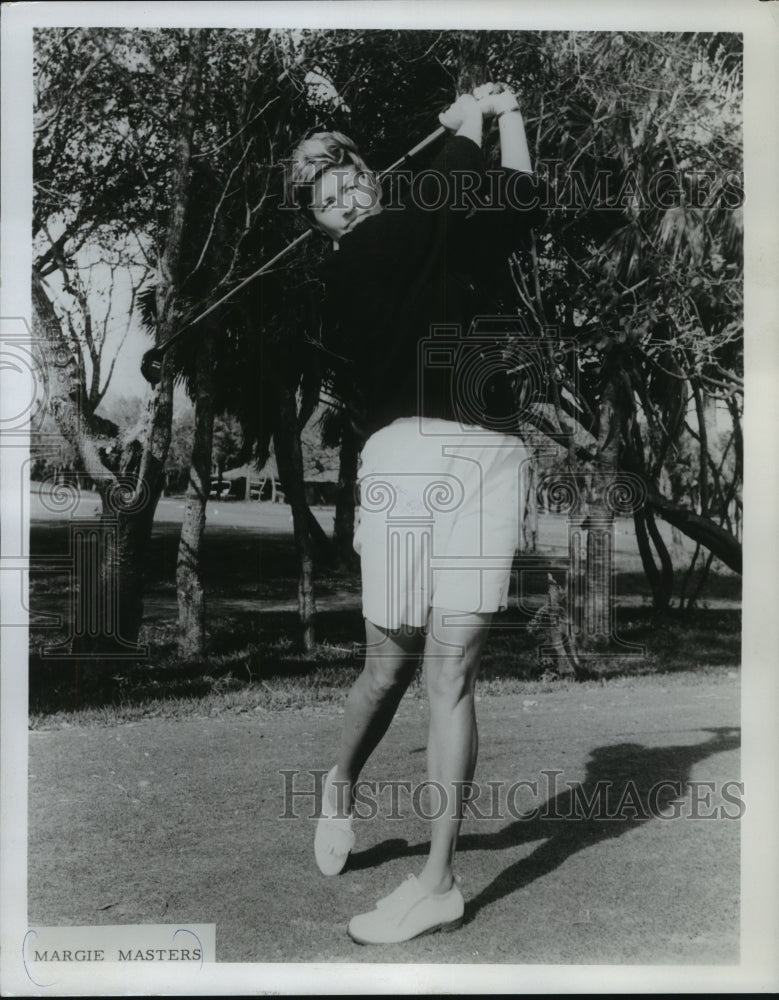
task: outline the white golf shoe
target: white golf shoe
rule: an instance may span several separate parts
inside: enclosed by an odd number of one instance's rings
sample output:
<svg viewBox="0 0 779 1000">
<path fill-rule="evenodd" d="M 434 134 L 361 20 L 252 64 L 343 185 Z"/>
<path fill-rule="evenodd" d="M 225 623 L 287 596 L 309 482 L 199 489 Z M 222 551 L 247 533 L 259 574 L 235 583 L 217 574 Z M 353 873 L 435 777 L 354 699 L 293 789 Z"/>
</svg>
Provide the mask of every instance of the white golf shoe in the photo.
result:
<svg viewBox="0 0 779 1000">
<path fill-rule="evenodd" d="M 416 877 L 411 875 L 393 893 L 381 900 L 373 911 L 355 916 L 349 923 L 348 934 L 358 944 L 384 944 L 399 943 L 436 931 L 451 931 L 461 926 L 464 915 L 464 902 L 462 894 L 455 883 L 447 893 L 438 894 L 428 893 L 420 884 Z"/>
<path fill-rule="evenodd" d="M 316 827 L 314 850 L 318 867 L 322 874 L 332 876 L 339 874 L 345 866 L 355 841 L 355 836 L 352 826 L 352 816 L 338 816 L 337 807 L 332 804 L 330 794 L 336 771 L 335 765 L 325 779 L 322 798 L 322 811 Z"/>
</svg>

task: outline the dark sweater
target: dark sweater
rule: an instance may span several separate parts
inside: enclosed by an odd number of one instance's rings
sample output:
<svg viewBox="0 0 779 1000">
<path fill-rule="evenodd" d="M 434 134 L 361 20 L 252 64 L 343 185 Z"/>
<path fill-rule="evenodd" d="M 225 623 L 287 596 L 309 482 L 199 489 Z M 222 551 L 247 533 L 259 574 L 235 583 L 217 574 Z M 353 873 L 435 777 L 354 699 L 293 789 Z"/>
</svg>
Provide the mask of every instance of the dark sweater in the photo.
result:
<svg viewBox="0 0 779 1000">
<path fill-rule="evenodd" d="M 404 208 L 389 208 L 357 224 L 321 269 L 325 290 L 323 345 L 331 352 L 335 381 L 342 395 L 350 398 L 349 408 L 357 431 L 363 439 L 398 418 L 421 415 L 504 429 L 500 417 L 513 410 L 508 377 L 495 370 L 495 351 L 471 329 L 475 316 L 484 311 L 483 287 L 497 267 L 504 267 L 508 254 L 520 245 L 539 218 L 533 175 L 502 169 L 487 178 L 481 148 L 465 137 L 452 137 L 430 168 L 445 177 L 441 190 L 451 192 L 441 208 L 424 209 L 410 198 Z M 482 204 L 491 190 L 501 209 L 456 205 L 456 172 L 468 172 L 479 177 L 478 199 Z M 426 203 L 440 202 L 438 183 L 428 177 L 420 189 Z M 433 326 L 448 326 L 446 333 L 431 336 Z M 487 346 L 486 363 L 478 358 Z"/>
</svg>

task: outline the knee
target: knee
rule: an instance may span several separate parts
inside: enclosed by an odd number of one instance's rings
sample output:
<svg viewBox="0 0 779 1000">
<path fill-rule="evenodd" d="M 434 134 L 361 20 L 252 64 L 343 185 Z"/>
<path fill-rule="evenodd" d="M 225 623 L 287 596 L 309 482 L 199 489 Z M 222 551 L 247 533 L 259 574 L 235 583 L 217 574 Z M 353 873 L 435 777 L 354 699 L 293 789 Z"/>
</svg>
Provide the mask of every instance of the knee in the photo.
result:
<svg viewBox="0 0 779 1000">
<path fill-rule="evenodd" d="M 387 658 L 372 658 L 366 661 L 362 676 L 363 683 L 368 689 L 373 698 L 380 700 L 393 694 L 404 691 L 410 681 L 414 671 L 415 663 L 401 658 L 385 657 Z"/>
<path fill-rule="evenodd" d="M 465 698 L 472 697 L 474 689 L 476 672 L 473 664 L 468 662 L 467 658 L 462 657 L 442 660 L 438 662 L 428 663 L 427 678 L 427 684 L 431 710 L 441 707 L 452 708 Z"/>
</svg>

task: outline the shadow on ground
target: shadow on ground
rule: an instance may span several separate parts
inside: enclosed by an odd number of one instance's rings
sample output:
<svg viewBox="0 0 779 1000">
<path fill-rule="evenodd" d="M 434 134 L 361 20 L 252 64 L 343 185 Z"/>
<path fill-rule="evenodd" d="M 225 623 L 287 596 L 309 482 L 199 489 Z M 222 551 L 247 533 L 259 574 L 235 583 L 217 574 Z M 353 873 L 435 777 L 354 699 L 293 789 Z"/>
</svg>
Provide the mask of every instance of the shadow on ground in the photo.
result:
<svg viewBox="0 0 779 1000">
<path fill-rule="evenodd" d="M 480 911 L 552 872 L 573 855 L 597 843 L 622 836 L 651 821 L 661 822 L 683 815 L 691 819 L 739 819 L 744 811 L 739 789 L 734 784 L 720 808 L 712 805 L 710 791 L 705 787 L 694 793 L 690 801 L 692 767 L 711 756 L 740 748 L 740 729 L 723 727 L 707 730 L 709 739 L 694 745 L 647 747 L 632 743 L 612 744 L 592 749 L 583 782 L 565 785 L 565 789 L 523 811 L 519 796 L 512 812 L 522 817 L 495 832 L 462 834 L 458 842 L 458 852 L 508 850 L 523 844 L 541 843 L 530 854 L 506 868 L 466 904 L 466 924 L 476 918 Z M 349 870 L 372 869 L 397 859 L 427 856 L 428 843 L 409 846 L 407 841 L 395 837 L 349 857 Z M 488 819 L 493 803 L 474 801 L 473 810 L 481 810 L 481 819 Z M 556 788 L 560 771 L 545 772 L 551 788 Z"/>
</svg>

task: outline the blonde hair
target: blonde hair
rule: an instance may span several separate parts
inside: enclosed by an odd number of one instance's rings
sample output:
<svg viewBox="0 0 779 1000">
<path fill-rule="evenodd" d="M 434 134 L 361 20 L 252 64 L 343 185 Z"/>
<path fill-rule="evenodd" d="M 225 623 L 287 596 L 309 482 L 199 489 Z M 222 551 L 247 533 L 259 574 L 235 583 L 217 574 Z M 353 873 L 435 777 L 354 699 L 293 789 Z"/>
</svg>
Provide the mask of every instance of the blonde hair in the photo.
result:
<svg viewBox="0 0 779 1000">
<path fill-rule="evenodd" d="M 298 208 L 312 224 L 313 218 L 311 207 L 314 183 L 327 169 L 352 166 L 365 174 L 378 199 L 381 193 L 378 178 L 367 166 L 353 141 L 341 132 L 332 131 L 315 133 L 298 144 L 286 164 L 285 171 L 285 205 Z"/>
</svg>

